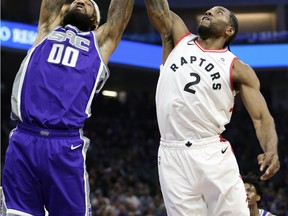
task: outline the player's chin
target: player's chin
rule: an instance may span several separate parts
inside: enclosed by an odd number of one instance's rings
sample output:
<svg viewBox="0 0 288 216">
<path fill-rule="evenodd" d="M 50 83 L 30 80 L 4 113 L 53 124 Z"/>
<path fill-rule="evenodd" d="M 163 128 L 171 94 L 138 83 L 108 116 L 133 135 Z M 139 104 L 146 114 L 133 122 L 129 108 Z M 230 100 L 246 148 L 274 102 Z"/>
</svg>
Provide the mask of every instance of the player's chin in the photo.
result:
<svg viewBox="0 0 288 216">
<path fill-rule="evenodd" d="M 248 205 L 249 207 L 253 205 L 252 204 L 250 200 L 248 200 Z"/>
</svg>

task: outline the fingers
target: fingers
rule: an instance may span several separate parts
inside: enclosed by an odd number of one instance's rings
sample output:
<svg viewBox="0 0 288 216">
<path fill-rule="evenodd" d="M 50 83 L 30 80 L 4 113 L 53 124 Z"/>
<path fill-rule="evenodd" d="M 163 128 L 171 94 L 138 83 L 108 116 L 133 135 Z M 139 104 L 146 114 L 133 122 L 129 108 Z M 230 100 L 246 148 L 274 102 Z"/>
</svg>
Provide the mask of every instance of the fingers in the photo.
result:
<svg viewBox="0 0 288 216">
<path fill-rule="evenodd" d="M 258 158 L 258 163 L 260 166 L 260 171 L 262 172 L 264 170 L 265 166 L 263 166 L 264 156 L 264 154 L 260 154 L 259 156 L 258 154 L 257 160 Z"/>
<path fill-rule="evenodd" d="M 262 180 L 266 180 L 272 177 L 280 168 L 280 164 L 279 160 L 278 155 L 271 153 L 266 153 L 258 155 L 258 163 L 260 166 L 260 171 L 263 172 L 267 166 L 266 172 L 265 170 L 264 174 L 259 178 Z"/>
</svg>

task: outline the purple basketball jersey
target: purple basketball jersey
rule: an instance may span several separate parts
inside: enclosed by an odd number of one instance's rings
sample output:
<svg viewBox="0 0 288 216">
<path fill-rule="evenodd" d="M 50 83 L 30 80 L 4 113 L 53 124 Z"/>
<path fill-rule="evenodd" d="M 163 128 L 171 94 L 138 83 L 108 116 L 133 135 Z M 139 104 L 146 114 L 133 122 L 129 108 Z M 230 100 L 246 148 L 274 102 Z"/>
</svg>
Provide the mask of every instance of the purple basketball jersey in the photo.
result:
<svg viewBox="0 0 288 216">
<path fill-rule="evenodd" d="M 12 104 L 12 115 L 13 119 L 44 128 L 63 129 L 71 129 L 82 128 L 86 119 L 91 115 L 90 110 L 91 103 L 95 93 L 99 92 L 109 75 L 109 71 L 101 58 L 96 40 L 95 32 L 88 32 L 82 33 L 72 26 L 69 25 L 64 28 L 58 27 L 47 36 L 40 44 L 28 51 L 28 54 L 22 63 L 17 75 L 14 83 L 11 102 Z"/>
<path fill-rule="evenodd" d="M 29 50 L 26 57 L 23 61 L 14 82 L 11 100 L 12 106 L 12 118 L 18 121 L 17 128 L 11 132 L 2 176 L 5 211 L 10 215 L 44 215 L 44 206 L 49 211 L 49 215 L 91 216 L 91 206 L 89 198 L 89 188 L 88 175 L 85 164 L 87 150 L 89 146 L 89 140 L 83 136 L 82 128 L 87 117 L 91 116 L 90 109 L 94 95 L 100 91 L 109 76 L 109 72 L 100 55 L 95 32 L 80 32 L 74 27 L 68 25 L 64 28 L 58 27 L 53 31 L 37 46 Z"/>
</svg>

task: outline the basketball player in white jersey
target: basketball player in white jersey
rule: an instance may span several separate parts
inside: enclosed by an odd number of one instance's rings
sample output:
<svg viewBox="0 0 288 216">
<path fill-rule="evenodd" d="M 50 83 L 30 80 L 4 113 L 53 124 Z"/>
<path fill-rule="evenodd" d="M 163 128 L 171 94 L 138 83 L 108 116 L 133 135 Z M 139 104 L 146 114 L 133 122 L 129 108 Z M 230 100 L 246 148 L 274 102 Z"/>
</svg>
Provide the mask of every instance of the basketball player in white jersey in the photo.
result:
<svg viewBox="0 0 288 216">
<path fill-rule="evenodd" d="M 158 164 L 159 178 L 168 216 L 203 216 L 207 215 L 220 216 L 249 216 L 249 210 L 244 185 L 240 175 L 238 165 L 229 142 L 221 137 L 221 133 L 225 130 L 225 125 L 229 123 L 233 111 L 235 93 L 239 92 L 254 124 L 257 137 L 264 152 L 258 156 L 258 162 L 263 173 L 260 180 L 266 180 L 273 176 L 279 169 L 280 165 L 277 150 L 278 140 L 273 119 L 267 107 L 265 100 L 260 91 L 259 81 L 253 69 L 241 61 L 226 48 L 236 36 L 238 29 L 238 21 L 234 14 L 225 8 L 220 6 L 214 7 L 205 12 L 198 25 L 198 35 L 191 34 L 182 19 L 170 10 L 167 0 L 145 0 L 148 15 L 152 23 L 161 36 L 163 48 L 162 63 L 156 93 L 156 101 L 157 117 L 161 138 L 158 154 Z"/>
</svg>

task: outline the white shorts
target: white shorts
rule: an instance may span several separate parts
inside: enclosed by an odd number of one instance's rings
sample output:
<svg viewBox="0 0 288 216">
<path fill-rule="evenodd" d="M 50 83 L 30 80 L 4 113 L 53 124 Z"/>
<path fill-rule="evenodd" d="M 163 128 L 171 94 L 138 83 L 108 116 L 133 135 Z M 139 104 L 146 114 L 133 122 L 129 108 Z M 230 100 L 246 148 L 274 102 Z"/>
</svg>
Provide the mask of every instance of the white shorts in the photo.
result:
<svg viewBox="0 0 288 216">
<path fill-rule="evenodd" d="M 158 170 L 160 183 L 165 205 L 169 216 L 203 216 L 207 215 L 216 216 L 250 216 L 244 184 L 241 178 L 237 162 L 231 146 L 229 142 L 217 136 L 198 140 L 194 140 L 175 142 L 166 142 L 161 140 L 158 152 Z"/>
</svg>

